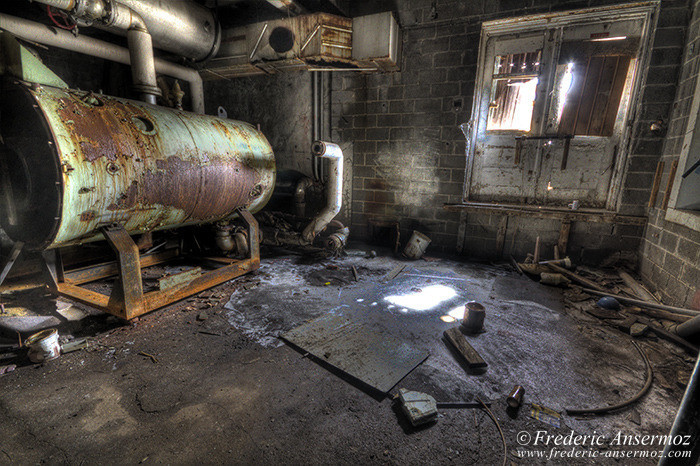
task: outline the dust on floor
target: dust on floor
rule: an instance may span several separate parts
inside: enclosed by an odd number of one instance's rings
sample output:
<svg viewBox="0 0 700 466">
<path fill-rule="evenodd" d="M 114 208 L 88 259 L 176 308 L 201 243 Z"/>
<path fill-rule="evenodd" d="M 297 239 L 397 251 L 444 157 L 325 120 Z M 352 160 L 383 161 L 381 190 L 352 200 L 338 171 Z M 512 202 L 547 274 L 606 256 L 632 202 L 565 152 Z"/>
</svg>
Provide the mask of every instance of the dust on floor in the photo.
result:
<svg viewBox="0 0 700 466">
<path fill-rule="evenodd" d="M 529 417 L 529 405 L 534 402 L 561 412 L 566 408 L 604 406 L 629 398 L 644 384 L 644 365 L 631 342 L 631 338 L 576 310 L 564 308 L 561 290 L 540 285 L 501 266 L 449 261 L 407 263 L 387 257 L 369 259 L 355 255 L 311 264 L 294 255 L 266 259 L 258 271 L 126 324 L 104 315 L 92 315 L 62 331 L 75 337 L 89 337 L 90 347 L 41 365 L 25 365 L 0 378 L 0 459 L 12 463 L 223 463 L 352 464 L 501 463 L 501 439 L 493 423 L 481 409 L 442 410 L 437 423 L 420 429 L 411 428 L 395 403 L 335 375 L 280 341 L 279 335 L 319 316 L 335 312 L 374 327 L 431 354 L 427 360 L 396 386 L 431 394 L 439 401 L 470 401 L 476 396 L 491 401 L 509 448 L 508 461 L 525 464 L 544 463 L 547 459 L 528 456 L 542 449 L 517 443 L 524 433 L 603 435 L 608 441 L 593 462 L 607 464 L 618 462 L 603 455 L 629 449 L 609 445 L 614 435 L 667 434 L 683 392 L 681 373 L 690 369 L 692 358 L 665 342 L 646 338 L 641 344 L 658 373 L 651 391 L 634 408 L 597 418 L 562 417 L 559 427 Z M 486 332 L 468 340 L 490 365 L 484 374 L 466 373 L 440 336 L 457 322 L 460 306 L 472 299 L 486 306 Z M 525 405 L 517 412 L 507 411 L 504 399 L 515 384 L 525 386 Z M 407 266 L 394 280 L 382 280 L 397 264 Z M 554 463 L 591 463 L 591 459 L 565 459 Z M 640 463 L 655 464 L 653 459 L 635 459 Z M 359 280 L 355 281 L 351 266 L 357 269 Z"/>
</svg>

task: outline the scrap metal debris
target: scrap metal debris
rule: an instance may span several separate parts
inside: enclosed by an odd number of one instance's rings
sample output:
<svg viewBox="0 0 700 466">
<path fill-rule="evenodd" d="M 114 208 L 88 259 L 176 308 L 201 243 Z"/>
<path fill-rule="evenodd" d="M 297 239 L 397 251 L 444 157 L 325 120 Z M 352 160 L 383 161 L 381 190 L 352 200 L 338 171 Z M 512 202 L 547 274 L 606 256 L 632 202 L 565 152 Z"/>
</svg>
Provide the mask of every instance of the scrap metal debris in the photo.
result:
<svg viewBox="0 0 700 466">
<path fill-rule="evenodd" d="M 282 335 L 281 338 L 292 345 L 311 354 L 324 363 L 330 364 L 371 387 L 383 393 L 387 393 L 401 380 L 416 367 L 426 360 L 430 353 L 417 350 L 406 343 L 387 333 L 379 333 L 365 324 L 352 321 L 343 315 L 327 314 Z"/>
</svg>

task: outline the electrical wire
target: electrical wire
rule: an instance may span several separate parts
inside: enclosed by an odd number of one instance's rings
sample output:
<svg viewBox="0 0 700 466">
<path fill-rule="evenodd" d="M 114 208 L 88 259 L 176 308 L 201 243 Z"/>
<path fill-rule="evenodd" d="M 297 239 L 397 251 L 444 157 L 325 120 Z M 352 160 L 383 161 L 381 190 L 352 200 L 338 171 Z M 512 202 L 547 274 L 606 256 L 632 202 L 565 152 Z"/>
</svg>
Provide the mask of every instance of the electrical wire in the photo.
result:
<svg viewBox="0 0 700 466">
<path fill-rule="evenodd" d="M 648 392 L 651 387 L 653 379 L 653 370 L 646 354 L 636 342 L 632 341 L 633 344 L 643 359 L 646 369 L 646 378 L 645 383 L 641 390 L 633 397 L 625 401 L 612 406 L 587 409 L 574 409 L 566 408 L 566 412 L 570 415 L 593 414 L 599 415 L 606 414 L 612 411 L 618 410 L 628 406 L 636 402 L 644 396 Z"/>
<path fill-rule="evenodd" d="M 504 454 L 503 462 L 503 466 L 506 466 L 507 462 L 507 446 L 504 435 L 499 422 L 493 413 L 483 401 L 477 396 L 476 397 L 477 401 L 481 404 L 483 408 L 495 424 L 501 437 L 503 448 L 503 456 Z"/>
</svg>

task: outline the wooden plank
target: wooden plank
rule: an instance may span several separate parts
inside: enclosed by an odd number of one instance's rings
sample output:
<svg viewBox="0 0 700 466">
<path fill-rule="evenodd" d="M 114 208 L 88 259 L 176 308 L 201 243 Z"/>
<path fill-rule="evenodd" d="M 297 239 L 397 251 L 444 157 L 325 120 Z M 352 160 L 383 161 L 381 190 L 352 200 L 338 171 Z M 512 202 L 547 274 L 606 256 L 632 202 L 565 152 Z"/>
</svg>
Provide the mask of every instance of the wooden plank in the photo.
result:
<svg viewBox="0 0 700 466">
<path fill-rule="evenodd" d="M 503 255 L 504 246 L 506 233 L 507 232 L 508 216 L 502 216 L 499 225 L 497 233 L 496 244 L 496 250 L 499 257 L 502 257 Z"/>
<path fill-rule="evenodd" d="M 384 277 L 383 281 L 388 281 L 392 280 L 398 276 L 406 267 L 406 265 L 399 265 L 393 269 Z"/>
<path fill-rule="evenodd" d="M 478 368 L 487 367 L 488 365 L 481 357 L 477 351 L 469 344 L 464 336 L 460 331 L 458 327 L 454 327 L 444 332 L 444 336 L 449 343 L 456 349 L 466 362 L 469 368 Z"/>
<path fill-rule="evenodd" d="M 604 61 L 604 57 L 590 57 L 587 72 L 587 76 L 580 101 L 580 105 L 573 134 L 578 135 L 589 135 L 590 122 L 593 115 L 594 104 L 598 93 L 598 88 L 600 81 Z"/>
<path fill-rule="evenodd" d="M 538 263 L 540 259 L 540 249 L 541 239 L 539 235 L 536 238 L 536 240 L 534 250 L 533 259 L 534 263 Z"/>
<path fill-rule="evenodd" d="M 675 177 L 678 165 L 678 160 L 674 160 L 671 165 L 671 167 L 669 176 L 663 201 L 662 209 L 665 210 L 667 209 L 671 194 L 672 189 L 675 179 Z"/>
<path fill-rule="evenodd" d="M 592 116 L 589 122 L 589 127 L 587 131 L 587 135 L 602 135 L 606 115 L 611 102 L 610 96 L 610 92 L 615 82 L 620 56 L 606 56 L 604 59 L 599 81 L 599 84 L 594 97 L 595 101 L 593 107 Z"/>
<path fill-rule="evenodd" d="M 158 279 L 159 289 L 161 291 L 178 286 L 182 286 L 187 284 L 199 276 L 203 273 L 201 267 L 195 267 L 195 268 L 171 275 L 166 276 Z"/>
<path fill-rule="evenodd" d="M 631 288 L 636 296 L 640 299 L 645 301 L 658 302 L 655 296 L 649 292 L 646 288 L 625 271 L 621 270 L 617 272 L 618 274 L 625 284 Z"/>
<path fill-rule="evenodd" d="M 558 238 L 557 250 L 560 256 L 566 257 L 567 253 L 569 236 L 570 236 L 571 222 L 570 220 L 563 220 L 561 223 L 559 239 Z"/>
<path fill-rule="evenodd" d="M 652 190 L 650 196 L 648 207 L 651 208 L 655 206 L 661 181 L 663 175 L 664 165 L 664 161 L 659 161 L 657 165 L 656 172 L 654 177 Z"/>
<path fill-rule="evenodd" d="M 608 136 L 612 135 L 623 91 L 625 86 L 630 62 L 630 56 L 621 56 L 618 61 L 616 73 L 614 82 L 608 98 L 608 105 L 606 108 L 604 125 L 600 134 L 602 136 Z"/>
<path fill-rule="evenodd" d="M 64 283 L 59 283 L 57 286 L 59 294 L 74 300 L 80 303 L 114 314 L 114 310 L 109 308 L 109 296 L 70 284 Z M 121 317 L 125 317 L 122 312 Z"/>
<path fill-rule="evenodd" d="M 75 285 L 87 283 L 101 279 L 110 277 L 118 274 L 118 267 L 116 261 L 112 261 L 95 265 L 83 267 L 71 270 L 65 272 L 65 282 Z M 142 269 L 169 261 L 173 259 L 179 255 L 179 250 L 176 248 L 141 256 L 140 264 Z"/>
</svg>

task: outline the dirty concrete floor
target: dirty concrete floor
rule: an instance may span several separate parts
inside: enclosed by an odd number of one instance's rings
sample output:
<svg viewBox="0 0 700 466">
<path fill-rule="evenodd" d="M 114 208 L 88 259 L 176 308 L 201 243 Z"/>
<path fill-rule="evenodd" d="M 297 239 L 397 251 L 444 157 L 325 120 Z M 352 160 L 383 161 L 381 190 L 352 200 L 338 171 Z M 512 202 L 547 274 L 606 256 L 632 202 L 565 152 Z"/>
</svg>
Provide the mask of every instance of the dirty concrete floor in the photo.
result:
<svg viewBox="0 0 700 466">
<path fill-rule="evenodd" d="M 365 258 L 356 250 L 349 256 L 314 263 L 294 255 L 265 258 L 261 270 L 126 324 L 104 315 L 93 315 L 63 328 L 62 335 L 89 336 L 90 347 L 38 366 L 22 360 L 16 371 L 0 377 L 0 463 L 101 464 L 189 464 L 193 463 L 272 464 L 387 464 L 502 463 L 500 434 L 485 412 L 476 409 L 442 410 L 437 423 L 413 430 L 389 397 L 383 399 L 353 381 L 344 380 L 281 341 L 277 336 L 311 319 L 333 312 L 361 321 L 430 353 L 429 358 L 396 386 L 430 393 L 439 401 L 488 400 L 503 429 L 509 451 L 508 460 L 520 465 L 546 462 L 527 455 L 538 448 L 518 445 L 519 431 L 605 435 L 667 434 L 684 389 L 679 375 L 690 370 L 692 358 L 665 342 L 647 338 L 639 340 L 657 373 L 651 391 L 633 408 L 599 418 L 562 417 L 560 428 L 529 417 L 530 403 L 538 403 L 560 412 L 569 407 L 595 407 L 628 399 L 644 385 L 644 365 L 630 338 L 587 314 L 564 308 L 561 290 L 542 286 L 504 266 L 447 261 L 404 262 L 389 257 Z M 490 365 L 485 373 L 467 373 L 441 338 L 443 331 L 458 324 L 448 321 L 467 300 L 476 300 L 487 306 L 486 332 L 468 339 Z M 504 399 L 515 383 L 526 387 L 525 404 L 518 412 L 507 411 Z M 382 278 L 398 265 L 407 265 L 399 276 L 385 284 Z M 601 457 L 578 461 L 611 464 L 620 461 Z M 609 445 L 598 449 L 602 453 L 626 449 Z M 656 460 L 634 459 L 635 464 L 654 464 Z M 360 280 L 355 282 L 350 268 L 356 266 Z M 577 463 L 570 458 L 553 463 Z"/>
</svg>

